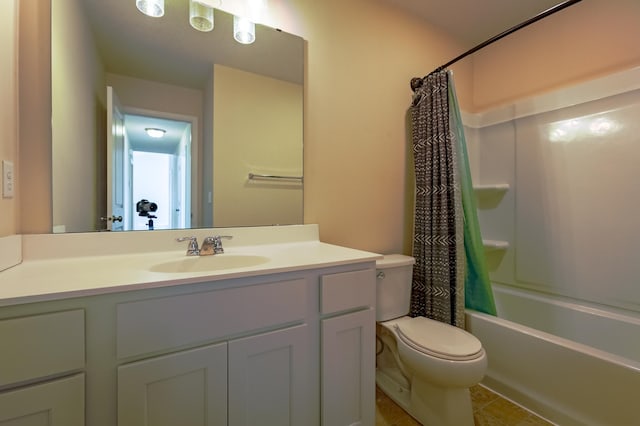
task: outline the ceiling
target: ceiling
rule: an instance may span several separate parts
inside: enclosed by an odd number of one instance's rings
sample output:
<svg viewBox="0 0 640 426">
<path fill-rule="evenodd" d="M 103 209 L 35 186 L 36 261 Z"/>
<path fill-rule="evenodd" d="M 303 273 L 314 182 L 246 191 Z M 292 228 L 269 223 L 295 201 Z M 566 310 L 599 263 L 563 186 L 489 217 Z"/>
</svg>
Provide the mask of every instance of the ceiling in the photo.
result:
<svg viewBox="0 0 640 426">
<path fill-rule="evenodd" d="M 204 87 L 209 77 L 214 63 L 297 83 L 303 83 L 303 40 L 299 37 L 262 25 L 256 25 L 256 41 L 249 45 L 241 45 L 233 39 L 233 16 L 218 9 L 214 14 L 214 30 L 206 33 L 194 30 L 189 24 L 189 4 L 187 0 L 165 0 L 165 15 L 161 18 L 151 18 L 137 11 L 134 0 L 80 0 L 87 22 L 93 33 L 101 57 L 108 72 L 151 80 L 198 89 Z M 52 31 L 65 31 L 54 27 Z"/>
<path fill-rule="evenodd" d="M 135 151 L 141 151 L 170 154 L 174 154 L 180 142 L 187 131 L 190 132 L 190 128 L 191 124 L 187 122 L 130 114 L 125 114 L 125 125 L 131 149 Z M 156 128 L 166 130 L 165 136 L 157 140 L 148 136 L 145 130 L 147 128 Z"/>
<path fill-rule="evenodd" d="M 134 0 L 79 0 L 84 17 L 93 34 L 99 55 L 107 72 L 196 89 L 203 89 L 211 77 L 214 63 L 301 84 L 304 76 L 303 66 L 304 44 L 302 38 L 264 25 L 256 25 L 256 41 L 250 45 L 242 45 L 233 40 L 233 16 L 218 9 L 214 14 L 214 30 L 207 33 L 196 31 L 189 24 L 189 4 L 187 0 L 165 0 L 165 15 L 161 18 L 150 18 L 137 11 Z M 125 125 L 132 150 L 173 154 L 186 131 L 190 131 L 190 123 L 126 114 Z M 159 139 L 151 139 L 144 130 L 148 127 L 166 129 L 165 137 Z M 55 28 L 51 31 L 66 31 L 66 28 Z"/>
<path fill-rule="evenodd" d="M 564 0 L 383 0 L 418 15 L 441 29 L 467 47 L 471 48 L 500 33 L 552 7 L 564 2 Z"/>
</svg>

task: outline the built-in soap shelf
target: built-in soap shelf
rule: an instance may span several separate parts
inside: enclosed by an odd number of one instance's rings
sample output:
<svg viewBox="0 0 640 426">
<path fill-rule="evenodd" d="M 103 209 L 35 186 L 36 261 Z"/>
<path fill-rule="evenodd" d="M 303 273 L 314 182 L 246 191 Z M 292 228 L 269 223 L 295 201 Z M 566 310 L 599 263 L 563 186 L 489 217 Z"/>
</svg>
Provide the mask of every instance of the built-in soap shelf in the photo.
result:
<svg viewBox="0 0 640 426">
<path fill-rule="evenodd" d="M 483 241 L 483 245 L 486 251 L 491 251 L 506 250 L 510 247 L 509 242 L 500 240 L 492 240 L 484 239 Z"/>
<path fill-rule="evenodd" d="M 483 202 L 490 201 L 490 208 L 496 207 L 499 202 L 506 191 L 510 190 L 510 185 L 507 183 L 497 183 L 493 184 L 484 184 L 474 185 L 473 188 L 475 193 L 480 196 L 485 195 Z M 500 240 L 483 239 L 483 244 L 485 252 L 500 251 L 504 251 L 508 249 L 510 245 L 509 242 Z"/>
<path fill-rule="evenodd" d="M 478 193 L 499 193 L 506 192 L 510 187 L 509 183 L 498 183 L 496 184 L 482 184 L 473 186 L 474 191 Z"/>
</svg>

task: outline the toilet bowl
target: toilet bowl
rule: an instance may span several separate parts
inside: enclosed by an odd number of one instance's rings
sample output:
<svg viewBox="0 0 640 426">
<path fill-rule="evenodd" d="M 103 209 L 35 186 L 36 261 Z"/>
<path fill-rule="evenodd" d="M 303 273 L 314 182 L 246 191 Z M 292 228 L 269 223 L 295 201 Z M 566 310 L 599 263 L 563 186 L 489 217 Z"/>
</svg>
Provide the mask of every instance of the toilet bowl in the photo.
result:
<svg viewBox="0 0 640 426">
<path fill-rule="evenodd" d="M 413 257 L 391 254 L 378 262 L 377 286 L 378 308 L 376 316 L 378 321 L 376 334 L 378 339 L 377 356 L 376 382 L 381 390 L 424 425 L 474 425 L 469 388 L 481 380 L 487 368 L 487 357 L 481 343 L 475 336 L 457 327 L 423 317 L 408 317 Z"/>
</svg>

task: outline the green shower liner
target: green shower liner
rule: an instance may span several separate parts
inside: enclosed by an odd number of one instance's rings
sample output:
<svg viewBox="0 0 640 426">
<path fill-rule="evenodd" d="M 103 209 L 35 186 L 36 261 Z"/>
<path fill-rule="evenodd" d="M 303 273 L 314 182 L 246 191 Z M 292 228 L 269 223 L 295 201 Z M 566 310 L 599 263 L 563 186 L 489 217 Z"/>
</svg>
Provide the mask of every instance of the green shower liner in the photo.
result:
<svg viewBox="0 0 640 426">
<path fill-rule="evenodd" d="M 476 202 L 470 170 L 464 130 L 452 75 L 449 70 L 448 75 L 448 91 L 450 114 L 450 130 L 455 133 L 457 144 L 457 150 L 460 187 L 464 216 L 464 244 L 466 257 L 465 290 L 465 307 L 471 309 L 496 316 L 496 307 L 484 253 L 484 249 L 477 212 Z"/>
</svg>

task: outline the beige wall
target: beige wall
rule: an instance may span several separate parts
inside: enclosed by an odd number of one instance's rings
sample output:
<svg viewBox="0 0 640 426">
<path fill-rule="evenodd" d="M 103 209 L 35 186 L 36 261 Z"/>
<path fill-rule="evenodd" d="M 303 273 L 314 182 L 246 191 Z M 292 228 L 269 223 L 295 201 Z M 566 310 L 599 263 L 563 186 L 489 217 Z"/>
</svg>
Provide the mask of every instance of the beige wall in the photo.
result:
<svg viewBox="0 0 640 426">
<path fill-rule="evenodd" d="M 303 158 L 302 154 L 303 120 L 302 114 L 303 88 L 299 85 L 227 67 L 216 65 L 214 69 L 213 104 L 213 224 L 217 227 L 249 225 L 298 224 L 302 222 L 302 182 L 281 181 L 247 180 L 248 173 L 288 176 L 302 176 Z"/>
<path fill-rule="evenodd" d="M 19 102 L 18 116 L 19 138 L 16 188 L 18 192 L 19 210 L 19 220 L 14 232 L 21 233 L 51 232 L 51 177 L 52 173 L 51 140 L 51 54 L 50 33 L 51 29 L 50 0 L 19 0 Z"/>
<path fill-rule="evenodd" d="M 52 137 L 55 142 L 52 147 L 52 190 L 54 202 L 52 206 L 54 227 L 63 226 L 67 232 L 74 232 L 103 229 L 106 224 L 99 222 L 99 217 L 106 215 L 106 210 L 100 210 L 98 206 L 105 206 L 106 192 L 98 190 L 97 180 L 104 178 L 99 164 L 103 163 L 105 146 L 105 102 L 106 94 L 103 67 L 93 42 L 93 36 L 83 17 L 77 0 L 56 0 L 56 6 L 52 11 L 53 28 L 58 30 L 52 33 Z"/>
<path fill-rule="evenodd" d="M 374 0 L 326 1 L 295 1 L 291 13 L 297 15 L 307 46 L 305 105 L 304 190 L 305 223 L 319 223 L 322 241 L 385 253 L 403 251 L 406 227 L 407 149 L 405 118 L 411 96 L 409 82 L 412 77 L 423 76 L 462 50 L 448 38 L 412 15 L 392 8 L 383 2 Z"/>
<path fill-rule="evenodd" d="M 305 113 L 304 186 L 305 223 L 318 223 L 323 241 L 381 252 L 401 251 L 407 246 L 410 211 L 408 196 L 406 114 L 411 94 L 408 83 L 411 77 L 424 75 L 464 50 L 443 34 L 411 15 L 392 8 L 379 0 L 321 1 L 283 0 L 282 15 L 306 40 Z M 520 55 L 509 59 L 509 64 L 530 64 L 534 49 L 546 52 L 543 68 L 534 74 L 530 83 L 524 84 L 509 67 L 504 70 L 491 89 L 484 91 L 485 75 L 498 68 L 488 58 L 473 64 L 476 75 L 474 104 L 479 108 L 501 102 L 517 90 L 544 90 L 548 86 L 630 65 L 629 50 L 637 49 L 638 14 L 635 0 L 587 0 L 562 12 L 564 19 L 550 18 L 529 28 L 544 24 L 543 30 L 529 37 L 527 46 L 509 49 Z M 608 30 L 632 33 L 626 46 L 602 42 L 599 37 L 609 40 Z M 469 101 L 463 95 L 471 86 L 465 76 L 457 73 L 457 86 L 464 107 Z M 631 11 L 622 17 L 609 14 L 609 6 L 620 3 Z M 548 50 L 560 44 L 564 52 L 550 61 Z M 560 42 L 558 36 L 569 37 L 573 42 Z M 537 78 L 546 79 L 542 84 L 534 84 Z M 583 39 L 588 42 L 572 44 Z"/>
<path fill-rule="evenodd" d="M 473 55 L 473 100 L 465 100 L 474 112 L 501 105 L 523 97 L 537 94 L 640 65 L 640 0 L 587 0 L 574 5 L 503 39 Z"/>
<path fill-rule="evenodd" d="M 18 160 L 17 141 L 18 136 L 17 119 L 17 41 L 15 37 L 17 30 L 17 0 L 5 0 L 0 5 L 0 55 L 3 59 L 0 63 L 0 97 L 1 101 L 0 112 L 0 126 L 3 136 L 0 140 L 0 159 L 14 162 L 14 170 L 17 175 Z M 18 226 L 18 198 L 8 199 L 3 198 L 0 187 L 0 237 L 14 234 Z M 0 171 L 2 166 L 0 163 Z"/>
</svg>

